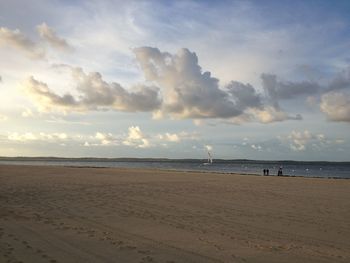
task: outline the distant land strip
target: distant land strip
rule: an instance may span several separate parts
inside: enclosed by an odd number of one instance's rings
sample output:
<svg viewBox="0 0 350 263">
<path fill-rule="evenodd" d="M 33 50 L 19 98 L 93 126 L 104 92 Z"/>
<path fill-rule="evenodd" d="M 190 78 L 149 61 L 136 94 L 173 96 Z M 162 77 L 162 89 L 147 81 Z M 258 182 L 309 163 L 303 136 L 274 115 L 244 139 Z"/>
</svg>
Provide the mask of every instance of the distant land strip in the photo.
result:
<svg viewBox="0 0 350 263">
<path fill-rule="evenodd" d="M 109 158 L 87 157 L 68 158 L 64 157 L 27 157 L 23 156 L 13 157 L 8 157 L 0 156 L 0 161 L 58 161 L 56 162 L 63 161 L 92 162 L 162 162 L 166 163 L 167 162 L 172 163 L 172 162 L 195 163 L 202 163 L 208 159 L 182 159 L 160 158 L 133 158 L 129 157 L 115 158 Z M 213 159 L 215 163 L 245 163 L 247 164 L 252 163 L 256 164 L 260 163 L 267 164 L 274 164 L 278 163 L 283 164 L 312 164 L 316 165 L 339 164 L 350 165 L 350 161 L 348 162 L 322 161 L 305 161 L 283 160 L 261 160 L 239 159 Z"/>
</svg>

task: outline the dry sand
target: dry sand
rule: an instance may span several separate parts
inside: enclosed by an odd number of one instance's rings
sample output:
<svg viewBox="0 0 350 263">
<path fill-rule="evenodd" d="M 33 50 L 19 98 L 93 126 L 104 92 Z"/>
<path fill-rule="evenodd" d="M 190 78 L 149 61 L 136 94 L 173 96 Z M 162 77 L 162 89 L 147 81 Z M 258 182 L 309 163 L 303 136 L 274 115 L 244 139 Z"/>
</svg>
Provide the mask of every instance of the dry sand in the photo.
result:
<svg viewBox="0 0 350 263">
<path fill-rule="evenodd" d="M 1 165 L 0 173 L 0 262 L 171 262 L 350 262 L 350 180 L 271 177 L 129 169 L 16 166 Z"/>
</svg>

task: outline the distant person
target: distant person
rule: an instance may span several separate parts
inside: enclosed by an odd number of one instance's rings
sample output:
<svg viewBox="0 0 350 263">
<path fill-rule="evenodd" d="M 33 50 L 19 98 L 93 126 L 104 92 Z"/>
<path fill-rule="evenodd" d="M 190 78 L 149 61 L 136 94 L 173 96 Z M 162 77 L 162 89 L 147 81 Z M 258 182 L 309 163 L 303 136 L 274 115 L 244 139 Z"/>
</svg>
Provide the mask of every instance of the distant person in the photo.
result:
<svg viewBox="0 0 350 263">
<path fill-rule="evenodd" d="M 269 176 L 269 169 L 266 169 L 266 175 Z"/>
<path fill-rule="evenodd" d="M 266 173 L 266 169 L 263 169 L 263 174 L 265 177 Z"/>
<path fill-rule="evenodd" d="M 283 176 L 282 167 L 280 167 L 278 171 L 278 176 Z"/>
</svg>

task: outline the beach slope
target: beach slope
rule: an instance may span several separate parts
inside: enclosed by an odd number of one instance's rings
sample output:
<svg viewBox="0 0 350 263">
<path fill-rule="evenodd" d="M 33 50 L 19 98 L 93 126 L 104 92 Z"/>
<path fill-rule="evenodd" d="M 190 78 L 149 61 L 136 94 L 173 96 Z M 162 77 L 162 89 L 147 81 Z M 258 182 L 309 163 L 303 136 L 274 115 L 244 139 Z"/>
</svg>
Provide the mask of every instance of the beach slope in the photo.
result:
<svg viewBox="0 0 350 263">
<path fill-rule="evenodd" d="M 158 170 L 32 166 L 20 166 L 0 165 L 0 262 L 167 262 L 279 262 L 350 262 L 350 180 L 308 178 L 272 177 L 191 172 L 162 171 Z"/>
</svg>

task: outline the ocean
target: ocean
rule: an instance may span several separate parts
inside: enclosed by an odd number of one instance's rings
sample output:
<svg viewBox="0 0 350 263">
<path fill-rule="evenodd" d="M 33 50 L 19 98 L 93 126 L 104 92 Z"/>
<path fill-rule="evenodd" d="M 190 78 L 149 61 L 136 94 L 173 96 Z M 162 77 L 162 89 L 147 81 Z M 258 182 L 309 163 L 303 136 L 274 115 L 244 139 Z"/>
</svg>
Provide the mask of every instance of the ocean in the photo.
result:
<svg viewBox="0 0 350 263">
<path fill-rule="evenodd" d="M 115 159 L 93 158 L 24 158 L 21 157 L 17 158 L 0 158 L 0 164 L 29 165 L 51 165 L 62 166 L 85 167 L 104 167 L 141 168 L 164 169 L 168 170 L 189 171 L 215 172 L 220 173 L 234 173 L 250 175 L 263 175 L 263 169 L 269 169 L 269 176 L 276 176 L 279 168 L 281 167 L 285 176 L 317 177 L 326 178 L 337 178 L 350 179 L 350 162 L 309 162 L 287 161 L 265 161 L 243 160 L 214 160 L 213 164 L 209 165 L 205 165 L 206 160 L 190 159 L 176 160 L 178 159 L 144 159 L 122 158 Z"/>
</svg>

